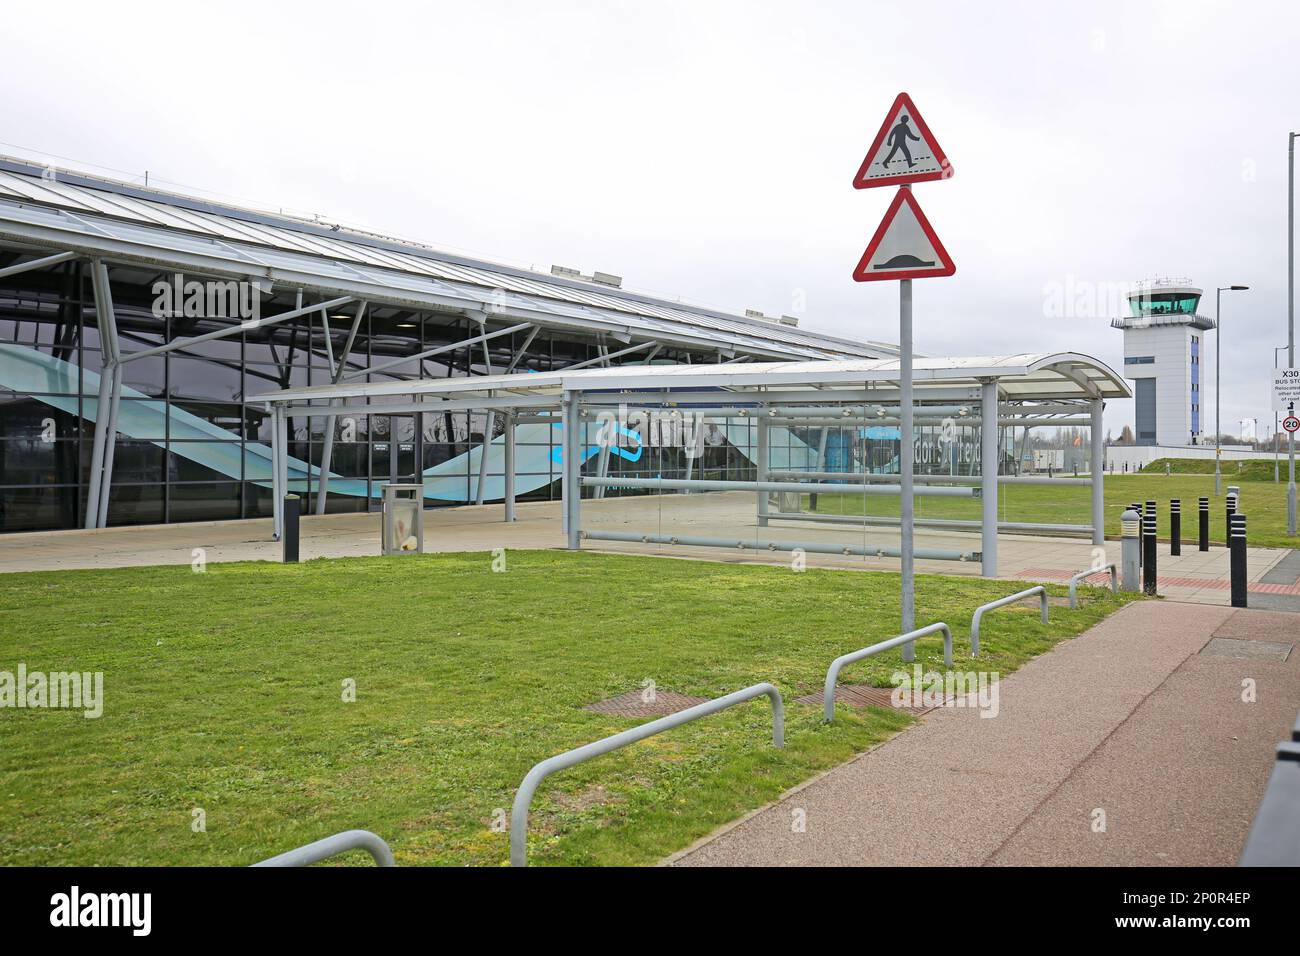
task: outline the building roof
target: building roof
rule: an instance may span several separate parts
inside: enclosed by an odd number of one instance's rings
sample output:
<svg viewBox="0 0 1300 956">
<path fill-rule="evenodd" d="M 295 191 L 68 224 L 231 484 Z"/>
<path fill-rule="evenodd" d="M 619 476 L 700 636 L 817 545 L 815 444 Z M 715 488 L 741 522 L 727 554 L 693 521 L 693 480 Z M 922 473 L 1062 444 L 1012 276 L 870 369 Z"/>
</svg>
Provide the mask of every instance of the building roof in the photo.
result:
<svg viewBox="0 0 1300 956">
<path fill-rule="evenodd" d="M 812 400 L 836 402 L 835 391 L 896 385 L 900 371 L 897 359 L 850 360 L 663 366 L 630 366 L 535 373 L 394 382 L 348 383 L 291 389 L 249 396 L 249 401 L 300 404 L 337 399 L 383 399 L 400 395 L 448 399 L 507 398 L 556 400 L 562 391 L 596 392 L 622 390 L 720 390 L 751 394 L 774 388 L 787 392 L 804 389 Z M 917 400 L 925 400 L 925 390 L 958 386 L 978 387 L 985 380 L 996 379 L 1002 396 L 1014 400 L 1128 398 L 1133 394 L 1122 377 L 1099 360 L 1077 353 L 1036 353 L 997 357 L 917 358 L 913 365 Z"/>
<path fill-rule="evenodd" d="M 438 251 L 433 248 L 322 222 L 257 211 L 74 172 L 50 170 L 24 160 L 0 157 L 0 240 L 39 250 L 68 250 L 114 262 L 137 263 L 153 268 L 272 282 L 278 288 L 363 297 L 370 301 L 432 311 L 463 311 L 531 321 L 540 326 L 593 334 L 602 332 L 624 342 L 640 340 L 775 359 L 876 358 L 898 355 L 897 345 L 831 336 L 766 320 L 683 304 L 591 281 L 561 277 Z"/>
</svg>

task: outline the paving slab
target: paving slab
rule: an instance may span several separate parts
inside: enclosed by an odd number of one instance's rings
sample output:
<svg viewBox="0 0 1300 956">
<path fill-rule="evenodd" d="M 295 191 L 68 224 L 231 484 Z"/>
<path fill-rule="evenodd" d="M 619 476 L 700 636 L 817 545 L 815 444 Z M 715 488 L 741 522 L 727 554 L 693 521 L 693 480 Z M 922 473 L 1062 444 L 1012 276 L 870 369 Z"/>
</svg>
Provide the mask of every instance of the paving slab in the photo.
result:
<svg viewBox="0 0 1300 956">
<path fill-rule="evenodd" d="M 998 716 L 985 719 L 974 709 L 938 708 L 895 738 L 668 860 L 671 865 L 974 865 L 993 863 L 1233 863 L 1239 853 L 1271 767 L 1274 744 L 1287 736 L 1300 702 L 1300 663 L 1293 654 L 1286 664 L 1199 654 L 1213 636 L 1273 635 L 1276 615 L 1168 602 L 1142 602 L 1127 607 L 1080 636 L 1031 661 L 1000 684 Z M 1247 675 L 1258 681 L 1259 701 L 1242 703 L 1242 681 Z M 1105 809 L 1108 831 L 1093 833 L 1093 811 Z M 803 810 L 804 832 L 791 830 L 796 810 Z"/>
</svg>

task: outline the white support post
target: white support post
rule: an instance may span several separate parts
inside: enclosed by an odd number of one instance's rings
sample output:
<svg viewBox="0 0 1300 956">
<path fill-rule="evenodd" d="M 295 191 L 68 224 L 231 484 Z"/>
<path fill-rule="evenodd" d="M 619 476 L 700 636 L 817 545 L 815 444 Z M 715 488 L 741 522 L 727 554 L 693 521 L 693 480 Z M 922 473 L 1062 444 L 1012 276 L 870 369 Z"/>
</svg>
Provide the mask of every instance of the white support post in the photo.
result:
<svg viewBox="0 0 1300 956">
<path fill-rule="evenodd" d="M 600 444 L 597 461 L 597 473 L 599 477 L 608 477 L 608 469 L 611 451 L 610 442 L 616 440 L 616 436 L 604 436 L 605 440 L 601 440 L 602 430 L 598 428 L 597 433 Z M 604 499 L 604 486 L 593 489 L 593 497 L 597 499 Z M 689 462 L 688 464 L 688 478 L 689 476 Z"/>
<path fill-rule="evenodd" d="M 115 453 L 116 438 L 122 385 L 123 369 L 119 361 L 115 361 L 112 369 L 111 380 L 111 390 L 108 421 L 104 436 L 102 475 L 99 493 L 98 527 L 105 528 L 107 524 Z M 115 353 L 117 347 L 115 342 L 114 347 Z"/>
<path fill-rule="evenodd" d="M 99 527 L 98 523 L 103 454 L 105 443 L 105 434 L 108 424 L 112 385 L 112 370 L 107 367 L 101 367 L 95 428 L 84 525 L 87 530 Z"/>
<path fill-rule="evenodd" d="M 97 259 L 91 266 L 92 283 L 103 358 L 100 375 L 96 421 L 92 450 L 92 460 L 86 507 L 85 527 L 89 529 L 106 527 L 111 484 L 113 451 L 115 447 L 116 414 L 120 399 L 121 375 L 117 333 L 107 267 Z"/>
<path fill-rule="evenodd" d="M 324 515 L 326 511 L 328 492 L 329 472 L 331 467 L 335 425 L 337 416 L 329 413 L 326 418 L 315 510 L 317 515 Z M 346 367 L 361 322 L 367 307 L 367 301 L 362 301 L 358 307 L 346 342 L 336 361 L 331 357 L 331 380 L 333 384 L 338 384 Z M 326 323 L 325 335 L 327 343 L 331 342 L 328 324 L 328 310 L 322 310 L 322 315 Z M 332 407 L 339 400 L 331 399 L 329 403 Z"/>
<path fill-rule="evenodd" d="M 982 577 L 996 577 L 998 572 L 998 562 L 997 558 L 999 470 L 997 380 L 982 381 L 981 457 L 982 517 L 981 527 Z"/>
<path fill-rule="evenodd" d="M 505 434 L 504 439 L 504 493 L 503 497 L 504 521 L 508 523 L 515 521 L 515 486 L 516 424 L 516 414 L 512 411 L 508 411 L 504 417 Z"/>
<path fill-rule="evenodd" d="M 564 525 L 567 547 L 571 550 L 578 550 L 580 546 L 580 501 L 581 497 L 580 476 L 580 457 L 581 439 L 579 433 L 581 426 L 578 392 L 564 391 L 563 396 L 563 463 L 562 476 Z"/>
<path fill-rule="evenodd" d="M 757 481 L 762 482 L 768 480 L 769 464 L 769 425 L 766 414 L 767 409 L 759 409 L 756 421 L 757 435 L 756 460 Z M 760 489 L 757 493 L 757 523 L 760 528 L 768 526 L 769 503 L 768 492 Z"/>
<path fill-rule="evenodd" d="M 283 499 L 287 491 L 286 485 L 287 471 L 287 434 L 286 413 L 283 405 L 277 403 L 273 410 L 273 453 L 272 460 L 273 478 L 272 482 L 273 502 L 273 535 L 275 540 L 281 540 L 283 529 Z"/>
<path fill-rule="evenodd" d="M 1103 471 L 1104 467 L 1103 399 L 1094 397 L 1090 400 L 1091 422 L 1090 448 L 1091 460 L 1091 503 L 1093 534 L 1093 545 L 1100 545 L 1104 543 L 1104 523 L 1105 519 Z"/>
</svg>

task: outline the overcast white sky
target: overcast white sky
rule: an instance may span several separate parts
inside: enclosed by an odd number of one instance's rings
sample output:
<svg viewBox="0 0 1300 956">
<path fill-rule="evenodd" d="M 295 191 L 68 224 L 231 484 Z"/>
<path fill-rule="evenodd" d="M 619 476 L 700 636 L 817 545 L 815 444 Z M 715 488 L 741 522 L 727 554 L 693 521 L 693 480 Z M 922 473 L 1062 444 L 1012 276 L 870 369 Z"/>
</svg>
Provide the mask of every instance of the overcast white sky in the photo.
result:
<svg viewBox="0 0 1300 956">
<path fill-rule="evenodd" d="M 897 91 L 908 90 L 956 169 L 953 180 L 917 185 L 916 195 L 958 267 L 956 277 L 915 282 L 916 348 L 933 356 L 1075 349 L 1121 367 L 1121 333 L 1108 327 L 1109 303 L 1089 301 L 1146 276 L 1189 276 L 1206 290 L 1211 315 L 1214 286 L 1250 284 L 1250 292 L 1224 294 L 1224 430 L 1236 432 L 1236 419 L 1259 417 L 1262 435 L 1273 429 L 1265 370 L 1286 338 L 1286 150 L 1288 130 L 1300 130 L 1300 7 L 1286 2 L 799 2 L 610 2 L 334 3 L 9 4 L 0 69 L 4 153 L 36 150 L 175 187 L 334 219 L 514 264 L 598 269 L 624 276 L 626 286 L 738 311 L 792 312 L 805 299 L 804 326 L 850 336 L 897 340 L 897 283 L 854 284 L 850 275 L 893 190 L 853 190 L 851 179 Z M 1132 421 L 1131 401 L 1107 411 L 1108 428 Z M 1078 306 L 1058 316 L 1045 303 L 1062 292 Z"/>
</svg>

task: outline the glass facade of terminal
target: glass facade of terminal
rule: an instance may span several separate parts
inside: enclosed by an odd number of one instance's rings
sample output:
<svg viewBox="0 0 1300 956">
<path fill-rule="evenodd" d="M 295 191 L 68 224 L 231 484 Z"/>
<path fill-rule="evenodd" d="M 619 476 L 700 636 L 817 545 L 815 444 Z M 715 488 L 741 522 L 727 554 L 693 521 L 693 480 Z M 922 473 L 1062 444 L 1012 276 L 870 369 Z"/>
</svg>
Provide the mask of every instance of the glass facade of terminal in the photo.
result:
<svg viewBox="0 0 1300 956">
<path fill-rule="evenodd" d="M 245 397 L 283 388 L 327 384 L 332 379 L 320 313 L 126 363 L 108 516 L 109 526 L 270 516 L 270 419 L 266 411 Z M 0 532 L 83 527 L 102 352 L 88 267 L 73 263 L 0 280 Z M 468 452 L 481 443 L 489 416 L 479 413 L 388 415 L 376 413 L 335 419 L 328 512 L 348 512 L 377 508 L 384 484 L 436 475 L 437 505 L 474 501 L 479 471 Z M 363 318 L 344 374 L 480 334 L 478 324 L 462 317 L 370 309 Z M 112 283 L 121 353 L 135 352 L 235 323 L 156 317 L 150 276 L 114 269 Z M 519 429 L 519 499 L 559 497 L 559 429 L 543 425 Z M 357 378 L 365 381 L 486 375 L 482 342 Z M 598 357 L 597 347 L 540 332 L 516 371 L 545 371 Z M 319 467 L 328 419 L 324 415 L 290 419 L 290 458 Z M 697 465 L 720 477 L 753 477 L 753 466 L 739 449 L 710 445 Z M 633 462 L 617 459 L 610 470 L 659 473 L 685 468 L 680 448 L 655 448 Z M 502 372 L 526 337 L 520 332 L 491 342 L 492 371 Z M 354 313 L 348 308 L 328 320 L 333 354 L 342 354 Z M 493 435 L 503 434 L 503 419 L 494 415 Z M 293 305 L 266 307 L 268 316 Z M 666 361 L 686 360 L 665 349 Z M 0 268 L 17 257 L 0 256 Z"/>
<path fill-rule="evenodd" d="M 346 307 L 327 319 L 317 313 L 125 363 L 109 500 L 108 526 L 263 517 L 271 515 L 271 417 L 249 395 L 331 382 L 330 353 L 342 355 L 355 313 Z M 0 532 L 84 527 L 103 353 L 88 266 L 73 262 L 0 280 Z M 335 417 L 327 511 L 348 512 L 377 509 L 386 483 L 424 481 L 428 506 L 464 504 L 477 499 L 478 453 L 490 417 L 482 413 L 383 414 L 383 403 L 373 399 L 374 414 Z M 482 343 L 460 344 L 482 332 L 477 323 L 461 316 L 371 308 L 363 316 L 344 374 L 359 382 L 478 376 L 488 373 Z M 609 462 L 610 474 L 738 480 L 755 478 L 753 418 L 711 420 L 695 459 L 679 443 L 650 441 L 643 424 Z M 898 429 L 865 421 L 827 429 L 790 427 L 772 431 L 772 454 L 793 469 L 898 473 Z M 151 273 L 120 266 L 110 276 L 121 351 L 125 355 L 238 324 L 237 320 L 159 317 Z M 560 497 L 560 427 L 536 421 L 518 426 L 517 490 L 520 501 Z M 917 428 L 916 469 L 919 474 L 979 474 L 978 428 L 959 428 L 954 435 L 929 424 Z M 306 493 L 305 509 L 313 508 L 328 418 L 323 414 L 290 419 L 291 489 Z M 515 371 L 547 371 L 598 358 L 598 346 L 542 331 L 535 335 Z M 504 372 L 527 337 L 523 330 L 490 342 L 491 372 Z M 502 479 L 499 458 L 490 455 L 484 500 L 500 500 Z M 671 363 L 710 359 L 664 349 L 656 360 Z M 446 344 L 455 348 L 428 359 L 401 358 Z M 293 308 L 292 300 L 266 305 L 265 316 Z M 493 415 L 492 436 L 503 435 L 503 416 Z M 397 359 L 400 363 L 376 374 L 365 369 Z M 0 253 L 0 269 L 17 256 Z"/>
</svg>

